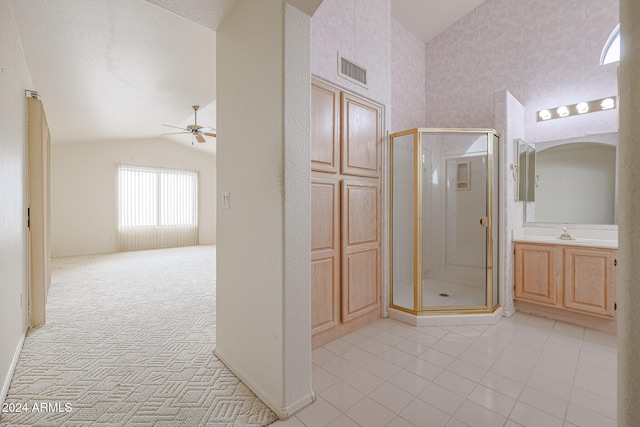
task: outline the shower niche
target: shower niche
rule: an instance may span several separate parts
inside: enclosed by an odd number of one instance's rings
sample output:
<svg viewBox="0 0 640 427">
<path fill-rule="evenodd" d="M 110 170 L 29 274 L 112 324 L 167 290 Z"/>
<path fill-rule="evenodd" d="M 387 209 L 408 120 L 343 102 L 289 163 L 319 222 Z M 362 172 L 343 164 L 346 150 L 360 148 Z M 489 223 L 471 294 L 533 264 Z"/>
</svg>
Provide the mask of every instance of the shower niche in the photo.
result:
<svg viewBox="0 0 640 427">
<path fill-rule="evenodd" d="M 416 324 L 421 324 L 419 319 L 452 317 L 428 315 L 470 314 L 479 315 L 498 314 L 498 165 L 499 137 L 493 129 L 437 129 L 417 128 L 390 135 L 390 187 L 391 191 L 390 216 L 390 316 L 398 318 L 414 317 Z M 480 320 L 467 323 L 485 323 Z"/>
</svg>

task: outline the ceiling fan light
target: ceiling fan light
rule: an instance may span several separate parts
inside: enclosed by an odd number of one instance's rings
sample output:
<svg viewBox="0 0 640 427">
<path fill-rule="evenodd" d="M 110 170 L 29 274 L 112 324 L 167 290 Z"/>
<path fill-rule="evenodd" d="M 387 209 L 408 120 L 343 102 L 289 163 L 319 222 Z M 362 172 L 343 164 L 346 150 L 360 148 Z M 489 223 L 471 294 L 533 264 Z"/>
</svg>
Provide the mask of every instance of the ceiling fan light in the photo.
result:
<svg viewBox="0 0 640 427">
<path fill-rule="evenodd" d="M 208 126 L 201 126 L 197 124 L 197 112 L 200 106 L 194 105 L 192 107 L 194 111 L 194 123 L 183 128 L 175 126 L 167 125 L 162 126 L 166 126 L 179 129 L 184 132 L 174 132 L 177 133 L 187 133 L 192 135 L 192 143 L 194 138 L 200 143 L 206 142 L 205 136 L 216 137 L 216 129 L 212 127 Z M 168 135 L 167 133 L 162 135 Z"/>
</svg>

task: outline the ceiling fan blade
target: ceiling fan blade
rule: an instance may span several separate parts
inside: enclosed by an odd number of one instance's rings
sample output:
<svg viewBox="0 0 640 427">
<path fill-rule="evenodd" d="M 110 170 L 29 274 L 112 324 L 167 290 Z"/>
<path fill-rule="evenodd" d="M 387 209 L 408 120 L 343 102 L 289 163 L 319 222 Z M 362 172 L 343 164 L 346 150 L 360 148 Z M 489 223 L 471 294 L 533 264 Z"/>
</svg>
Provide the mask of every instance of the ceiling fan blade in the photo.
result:
<svg viewBox="0 0 640 427">
<path fill-rule="evenodd" d="M 169 135 L 182 134 L 186 134 L 191 132 L 182 131 L 184 132 L 179 132 L 165 133 L 160 135 Z"/>
<path fill-rule="evenodd" d="M 216 131 L 216 129 L 209 126 L 204 126 L 199 129 L 200 132 L 208 132 L 215 133 Z"/>
<path fill-rule="evenodd" d="M 162 126 L 170 127 L 183 130 L 184 131 L 188 132 L 190 130 L 183 128 L 179 127 L 165 124 L 162 124 Z"/>
<path fill-rule="evenodd" d="M 196 133 L 194 134 L 196 139 L 199 143 L 203 143 L 205 142 L 205 138 L 201 135 L 198 133 Z"/>
<path fill-rule="evenodd" d="M 212 137 L 216 137 L 216 133 L 212 133 L 204 132 L 203 134 L 206 136 Z"/>
</svg>

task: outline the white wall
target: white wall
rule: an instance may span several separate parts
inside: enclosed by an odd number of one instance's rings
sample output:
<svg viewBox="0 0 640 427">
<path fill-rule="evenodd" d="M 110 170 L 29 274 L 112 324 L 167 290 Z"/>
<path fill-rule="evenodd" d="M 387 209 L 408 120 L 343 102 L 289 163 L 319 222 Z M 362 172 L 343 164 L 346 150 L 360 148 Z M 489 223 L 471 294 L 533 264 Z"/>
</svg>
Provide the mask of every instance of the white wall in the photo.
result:
<svg viewBox="0 0 640 427">
<path fill-rule="evenodd" d="M 191 148 L 186 142 L 184 146 L 158 137 L 158 139 L 109 142 L 58 144 L 51 145 L 51 254 L 56 257 L 83 254 L 116 252 L 117 248 L 117 163 L 158 167 L 199 170 L 200 198 L 200 244 L 216 243 L 215 217 L 216 187 L 216 161 L 214 156 Z"/>
<path fill-rule="evenodd" d="M 218 142 L 218 194 L 230 193 L 230 208 L 225 210 L 219 198 L 217 221 L 217 306 L 216 355 L 272 409 L 283 418 L 312 401 L 311 380 L 310 163 L 310 18 L 281 0 L 241 0 L 219 28 L 217 34 Z"/>
<path fill-rule="evenodd" d="M 617 296 L 618 308 L 617 318 L 618 336 L 618 350 L 617 427 L 636 427 L 640 418 L 640 370 L 638 370 L 638 356 L 640 352 L 640 262 L 640 217 L 638 213 L 640 209 L 640 170 L 638 166 L 640 158 L 640 71 L 640 3 L 636 0 L 621 0 L 621 33 L 623 41 L 620 69 L 620 93 L 625 95 L 620 99 L 620 137 L 619 150 L 620 168 L 619 172 L 620 186 L 619 232 Z"/>
<path fill-rule="evenodd" d="M 513 291 L 513 244 L 511 240 L 513 229 L 522 227 L 524 223 L 524 203 L 515 201 L 515 188 L 517 184 L 510 167 L 515 161 L 515 152 L 514 139 L 524 138 L 525 108 L 509 91 L 502 91 L 495 94 L 494 99 L 494 105 L 495 129 L 501 134 L 500 147 L 500 188 L 498 201 L 500 208 L 500 233 L 497 244 L 499 245 L 499 300 L 504 309 L 505 315 L 509 316 L 514 312 Z"/>
<path fill-rule="evenodd" d="M 0 201 L 0 395 L 0 404 L 4 401 L 9 385 L 11 370 L 26 330 L 27 320 L 27 248 L 26 197 L 26 122 L 27 124 L 25 89 L 33 89 L 31 79 L 17 31 L 12 9 L 8 0 L 0 0 Z"/>
</svg>

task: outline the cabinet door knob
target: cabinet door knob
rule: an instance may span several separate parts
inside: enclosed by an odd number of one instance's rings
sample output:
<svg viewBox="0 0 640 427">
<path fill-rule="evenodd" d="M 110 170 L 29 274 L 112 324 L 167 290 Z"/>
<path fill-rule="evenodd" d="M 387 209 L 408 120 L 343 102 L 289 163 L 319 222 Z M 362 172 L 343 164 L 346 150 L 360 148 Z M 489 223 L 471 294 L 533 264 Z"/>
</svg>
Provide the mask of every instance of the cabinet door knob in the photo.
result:
<svg viewBox="0 0 640 427">
<path fill-rule="evenodd" d="M 488 218 L 486 217 L 484 217 L 479 220 L 480 225 L 486 228 L 487 226 L 488 228 Z"/>
</svg>

